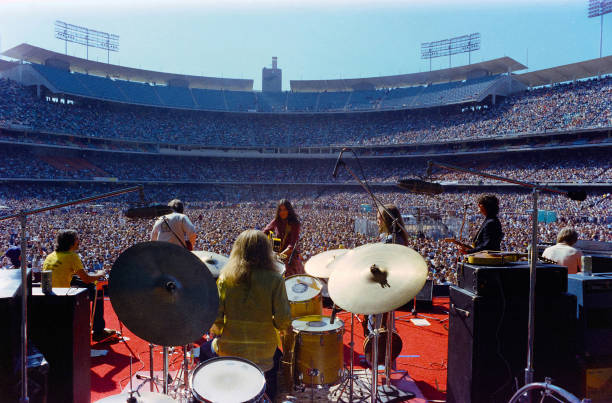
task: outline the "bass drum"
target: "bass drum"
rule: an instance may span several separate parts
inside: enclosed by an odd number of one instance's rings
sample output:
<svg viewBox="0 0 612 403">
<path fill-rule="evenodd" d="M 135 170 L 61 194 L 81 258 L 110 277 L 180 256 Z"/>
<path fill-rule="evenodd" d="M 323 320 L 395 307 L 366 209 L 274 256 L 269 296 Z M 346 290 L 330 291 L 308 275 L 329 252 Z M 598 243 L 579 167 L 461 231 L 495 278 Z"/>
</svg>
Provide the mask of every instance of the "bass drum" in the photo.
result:
<svg viewBox="0 0 612 403">
<path fill-rule="evenodd" d="M 385 330 L 381 330 L 378 339 L 378 365 L 384 365 L 385 363 L 386 350 L 388 334 L 386 328 Z M 393 330 L 392 337 L 391 360 L 396 360 L 402 350 L 403 344 L 401 338 L 397 332 Z M 364 353 L 368 364 L 372 367 L 372 350 L 374 337 L 371 333 L 364 342 Z"/>
<path fill-rule="evenodd" d="M 190 376 L 191 393 L 197 402 L 229 402 L 233 403 L 252 402 L 263 402 L 266 386 L 264 374 L 257 366 L 248 360 L 236 357 L 216 357 L 202 363 L 193 370 Z"/>
</svg>

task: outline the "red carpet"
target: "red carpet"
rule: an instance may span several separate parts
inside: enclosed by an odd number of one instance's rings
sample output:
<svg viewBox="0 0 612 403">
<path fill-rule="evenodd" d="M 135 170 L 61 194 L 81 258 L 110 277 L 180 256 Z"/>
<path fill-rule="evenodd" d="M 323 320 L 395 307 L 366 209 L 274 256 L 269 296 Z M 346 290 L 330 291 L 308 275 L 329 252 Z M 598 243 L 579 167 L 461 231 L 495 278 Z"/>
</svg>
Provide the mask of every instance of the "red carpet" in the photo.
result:
<svg viewBox="0 0 612 403">
<path fill-rule="evenodd" d="M 421 309 L 419 313 L 435 319 L 427 319 L 430 326 L 417 326 L 408 320 L 414 317 L 410 312 L 396 311 L 396 318 L 407 316 L 402 320 L 397 320 L 396 327 L 403 342 L 403 347 L 397 362 L 397 369 L 407 371 L 409 376 L 416 384 L 427 400 L 445 400 L 447 351 L 448 332 L 446 327 L 448 322 L 438 322 L 447 318 L 448 298 L 435 298 L 433 308 Z M 139 371 L 149 371 L 149 348 L 148 343 L 132 334 L 127 328 L 123 327 L 123 334 L 131 340 L 124 343 L 108 344 L 96 343 L 92 344 L 92 350 L 108 350 L 107 355 L 91 358 L 91 397 L 92 403 L 106 396 L 117 394 L 124 388 L 129 381 L 130 356 L 133 362 L 132 367 L 133 374 Z M 363 354 L 364 339 L 361 324 L 355 319 L 355 368 L 363 368 L 360 358 Z M 342 312 L 336 316 L 345 322 L 344 346 L 345 362 L 349 364 L 350 322 L 350 314 Z M 120 330 L 119 322 L 108 299 L 105 303 L 105 312 L 106 326 L 115 329 Z M 171 372 L 178 369 L 182 360 L 182 350 L 178 347 L 169 360 Z M 162 369 L 161 347 L 156 346 L 154 356 L 154 370 L 158 371 Z M 326 314 L 331 313 L 326 308 Z"/>
</svg>

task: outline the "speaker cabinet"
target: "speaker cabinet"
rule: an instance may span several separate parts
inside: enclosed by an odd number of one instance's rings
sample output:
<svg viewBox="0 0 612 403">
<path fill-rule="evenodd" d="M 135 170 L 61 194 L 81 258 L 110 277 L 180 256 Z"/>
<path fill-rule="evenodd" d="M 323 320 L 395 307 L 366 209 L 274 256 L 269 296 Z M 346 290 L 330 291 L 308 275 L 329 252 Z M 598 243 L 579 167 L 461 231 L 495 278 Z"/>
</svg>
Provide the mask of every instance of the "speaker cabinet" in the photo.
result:
<svg viewBox="0 0 612 403">
<path fill-rule="evenodd" d="M 86 403 L 90 402 L 90 336 L 89 323 L 90 307 L 87 290 L 75 288 L 53 288 L 55 295 L 43 295 L 40 288 L 33 288 L 29 311 L 28 324 L 29 337 L 45 357 L 49 364 L 48 385 L 48 403 L 63 403 L 67 402 Z"/>
<path fill-rule="evenodd" d="M 491 298 L 479 296 L 455 286 L 450 286 L 450 310 L 448 352 L 447 402 L 466 403 L 471 402 L 476 403 L 507 402 L 519 385 L 523 385 L 527 355 L 528 299 L 521 296 Z M 574 391 L 578 388 L 575 352 L 575 318 L 576 300 L 574 296 L 564 293 L 556 296 L 544 296 L 536 299 L 534 358 L 535 380 L 543 381 L 545 377 L 551 377 L 557 385 Z"/>
</svg>

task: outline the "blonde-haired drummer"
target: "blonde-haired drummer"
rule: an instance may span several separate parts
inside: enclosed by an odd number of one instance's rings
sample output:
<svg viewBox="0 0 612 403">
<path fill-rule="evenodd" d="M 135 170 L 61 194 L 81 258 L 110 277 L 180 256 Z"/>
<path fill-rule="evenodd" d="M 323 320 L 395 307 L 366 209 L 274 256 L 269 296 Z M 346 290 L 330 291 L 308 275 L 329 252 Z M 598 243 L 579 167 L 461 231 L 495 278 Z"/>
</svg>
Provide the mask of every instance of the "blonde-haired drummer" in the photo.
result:
<svg viewBox="0 0 612 403">
<path fill-rule="evenodd" d="M 284 281 L 281 274 L 276 269 L 270 244 L 267 237 L 263 232 L 255 230 L 246 230 L 239 235 L 233 246 L 229 260 L 222 270 L 217 283 L 219 295 L 219 313 L 210 333 L 217 336 L 211 345 L 218 356 L 236 356 L 250 360 L 265 372 L 266 384 L 266 393 L 270 399 L 274 400 L 277 387 L 276 378 L 282 354 L 277 347 L 278 343 L 276 330 L 285 331 L 291 327 L 290 307 Z"/>
</svg>

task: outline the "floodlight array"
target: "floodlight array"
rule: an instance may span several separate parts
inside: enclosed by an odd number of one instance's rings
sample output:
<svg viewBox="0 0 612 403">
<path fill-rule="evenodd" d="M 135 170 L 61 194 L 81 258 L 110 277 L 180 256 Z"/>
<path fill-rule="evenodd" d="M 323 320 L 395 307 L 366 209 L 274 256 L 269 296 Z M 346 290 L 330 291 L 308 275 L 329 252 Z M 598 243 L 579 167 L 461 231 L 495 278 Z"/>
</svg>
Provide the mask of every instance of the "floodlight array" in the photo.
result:
<svg viewBox="0 0 612 403">
<path fill-rule="evenodd" d="M 591 18 L 602 16 L 605 14 L 612 12 L 612 0 L 589 0 L 588 11 L 588 17 Z"/>
<path fill-rule="evenodd" d="M 110 51 L 119 52 L 119 35 L 112 34 L 70 24 L 60 21 L 55 21 L 55 38 L 68 42 L 80 44 L 89 47 L 93 47 Z"/>
<path fill-rule="evenodd" d="M 472 33 L 474 34 L 465 35 L 458 37 L 432 42 L 421 43 L 421 59 L 429 59 L 474 51 L 480 49 L 481 39 L 481 33 Z"/>
</svg>

